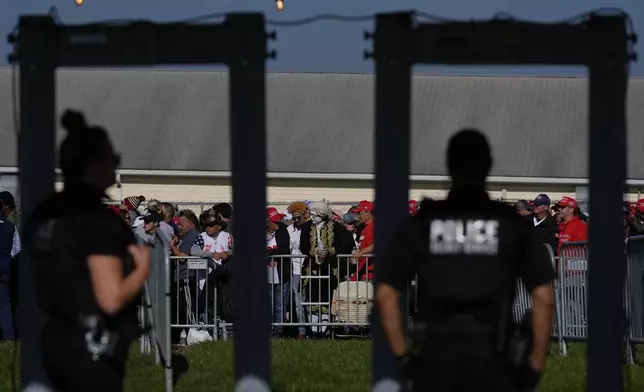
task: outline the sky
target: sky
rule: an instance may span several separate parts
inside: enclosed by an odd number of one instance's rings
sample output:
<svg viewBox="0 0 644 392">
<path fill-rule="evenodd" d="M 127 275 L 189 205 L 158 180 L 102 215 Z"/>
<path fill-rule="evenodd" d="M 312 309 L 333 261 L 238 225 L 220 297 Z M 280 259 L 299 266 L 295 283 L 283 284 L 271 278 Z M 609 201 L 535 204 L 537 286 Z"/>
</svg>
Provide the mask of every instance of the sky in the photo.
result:
<svg viewBox="0 0 644 392">
<path fill-rule="evenodd" d="M 61 20 L 66 23 L 84 23 L 110 19 L 146 19 L 154 21 L 172 21 L 212 13 L 235 11 L 263 11 L 268 20 L 295 20 L 318 14 L 337 14 L 349 16 L 371 15 L 378 12 L 414 9 L 439 16 L 458 19 L 488 19 L 500 12 L 511 14 L 519 18 L 540 21 L 559 21 L 590 10 L 608 7 L 617 7 L 629 13 L 640 39 L 636 49 L 642 60 L 631 65 L 631 76 L 644 77 L 644 0 L 419 0 L 358 0 L 340 1 L 284 0 L 285 8 L 281 13 L 276 10 L 274 0 L 85 0 L 83 6 L 77 6 L 73 0 L 2 0 L 0 7 L 0 29 L 3 37 L 12 30 L 21 14 L 38 14 L 47 13 L 51 6 L 55 6 Z M 368 73 L 373 71 L 373 61 L 363 59 L 363 51 L 371 48 L 371 41 L 363 41 L 363 31 L 373 29 L 373 22 L 348 22 L 322 21 L 304 26 L 290 27 L 277 26 L 268 28 L 277 31 L 278 41 L 270 43 L 270 47 L 277 50 L 278 57 L 267 64 L 269 71 L 294 72 Z M 586 76 L 586 69 L 581 67 L 485 67 L 417 66 L 414 72 L 438 74 L 472 74 Z M 11 48 L 3 39 L 0 45 L 0 66 L 6 65 Z"/>
</svg>

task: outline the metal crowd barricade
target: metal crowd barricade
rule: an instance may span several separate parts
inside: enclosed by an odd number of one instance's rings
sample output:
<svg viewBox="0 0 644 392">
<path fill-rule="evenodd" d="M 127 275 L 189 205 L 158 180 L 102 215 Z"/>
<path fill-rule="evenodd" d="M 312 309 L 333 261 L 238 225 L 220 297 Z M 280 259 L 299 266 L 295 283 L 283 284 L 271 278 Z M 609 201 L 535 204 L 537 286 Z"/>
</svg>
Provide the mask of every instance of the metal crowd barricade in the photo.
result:
<svg viewBox="0 0 644 392">
<path fill-rule="evenodd" d="M 173 381 L 172 358 L 170 328 L 170 301 L 169 297 L 170 277 L 170 265 L 168 245 L 157 233 L 154 239 L 152 254 L 152 260 L 148 279 L 145 284 L 140 315 L 140 324 L 147 333 L 141 337 L 141 349 L 145 354 L 154 352 L 156 363 L 163 366 L 165 374 L 165 391 L 173 392 Z M 137 238 L 139 243 L 143 242 L 141 238 Z"/>
<path fill-rule="evenodd" d="M 323 282 L 322 279 L 326 277 L 326 268 L 323 275 L 311 277 L 304 271 L 309 269 L 307 265 L 308 257 L 300 254 L 292 255 L 276 255 L 269 258 L 269 264 L 267 268 L 267 282 L 271 307 L 271 318 L 275 335 L 281 335 L 284 327 L 298 326 L 298 336 L 304 336 L 306 327 L 319 326 L 323 323 L 322 320 L 313 320 L 310 308 L 314 303 L 310 301 L 306 303 L 302 285 L 309 283 L 309 289 L 311 279 L 319 279 L 315 282 L 320 284 L 319 290 L 321 293 L 323 285 L 330 286 L 330 282 Z M 320 307 L 329 304 L 322 301 L 314 304 Z M 304 314 L 306 309 L 309 314 Z"/>
<path fill-rule="evenodd" d="M 563 340 L 585 340 L 587 336 L 586 311 L 587 307 L 586 287 L 588 266 L 588 253 L 587 242 L 569 242 L 561 245 L 558 268 L 559 280 L 558 294 L 561 302 Z M 628 237 L 625 241 L 625 249 L 627 257 L 627 266 L 624 281 L 623 301 L 627 326 L 626 337 L 626 357 L 629 364 L 635 363 L 635 351 L 632 345 L 644 343 L 644 236 Z"/>
<path fill-rule="evenodd" d="M 280 337 L 283 328 L 294 327 L 298 336 L 313 334 L 333 337 L 354 336 L 369 336 L 369 317 L 374 301 L 374 289 L 369 271 L 373 255 L 366 255 L 357 260 L 351 255 L 343 254 L 321 260 L 315 257 L 302 255 L 273 255 L 267 268 L 268 297 L 271 303 L 274 330 Z M 170 357 L 170 330 L 185 330 L 195 343 L 205 340 L 228 339 L 228 329 L 234 324 L 222 321 L 218 304 L 218 285 L 213 280 L 212 261 L 196 257 L 168 257 L 165 249 L 155 249 L 153 268 L 146 286 L 141 317 L 144 326 L 154 326 L 151 334 L 142 338 L 142 352 L 152 352 L 152 342 L 157 341 L 157 362 Z M 555 298 L 555 318 L 551 335 L 557 339 L 561 355 L 567 355 L 567 342 L 573 340 L 585 340 L 587 336 L 586 314 L 587 298 L 588 247 L 586 242 L 569 242 L 561 244 L 558 259 L 549 245 L 543 244 L 547 255 L 559 275 L 554 284 Z M 631 344 L 644 343 L 644 235 L 626 239 L 627 269 L 624 285 L 624 305 L 628 321 L 627 354 L 629 364 L 634 362 Z M 532 307 L 531 299 L 522 282 L 518 280 L 516 297 L 513 309 L 516 322 Z M 412 282 L 409 297 L 415 307 L 417 300 L 417 285 Z M 171 280 L 170 269 L 175 272 Z"/>
<path fill-rule="evenodd" d="M 553 287 L 553 292 L 555 300 L 555 308 L 554 321 L 552 331 L 552 336 L 556 338 L 559 348 L 560 355 L 567 356 L 567 345 L 561 332 L 562 328 L 561 300 L 558 280 L 555 280 Z M 525 287 L 523 282 L 520 278 L 517 282 L 516 294 L 513 311 L 514 321 L 519 323 L 524 314 L 533 308 L 533 306 L 530 294 Z M 555 271 L 557 267 L 557 259 L 552 248 L 549 244 L 543 244 L 543 248 Z"/>
<path fill-rule="evenodd" d="M 644 235 L 628 237 L 625 242 L 626 247 L 627 265 L 627 269 L 625 285 L 625 303 L 627 322 L 627 336 L 628 340 L 627 349 L 627 360 L 629 364 L 635 364 L 635 351 L 632 345 L 644 343 Z"/>
<path fill-rule="evenodd" d="M 374 289 L 368 275 L 355 278 L 351 275 L 356 272 L 359 262 L 354 260 L 352 255 L 337 255 L 322 259 L 301 255 L 276 255 L 271 257 L 267 271 L 268 285 L 272 308 L 274 334 L 281 335 L 283 327 L 298 327 L 297 336 L 303 336 L 307 334 L 337 336 L 364 336 L 369 324 L 368 318 L 373 304 Z M 366 271 L 370 267 L 372 255 L 364 255 L 362 269 Z"/>
<path fill-rule="evenodd" d="M 271 304 L 273 336 L 283 336 L 285 327 L 297 328 L 296 336 L 311 335 L 337 337 L 365 337 L 369 335 L 369 316 L 374 304 L 374 287 L 370 277 L 373 255 L 365 255 L 357 260 L 351 254 L 341 254 L 320 260 L 315 257 L 298 254 L 270 256 L 267 268 L 268 297 Z M 231 323 L 226 323 L 218 319 L 214 327 L 222 331 L 235 326 Z M 416 292 L 414 282 L 412 282 L 412 291 L 408 294 L 413 304 Z M 228 333 L 220 333 L 222 339 L 228 339 Z"/>
<path fill-rule="evenodd" d="M 175 344 L 194 344 L 211 340 L 218 340 L 220 332 L 218 326 L 220 322 L 218 311 L 218 302 L 217 283 L 212 272 L 222 267 L 210 259 L 191 256 L 174 256 L 170 258 L 173 271 L 173 278 L 171 284 L 171 302 L 172 300 L 170 327 Z M 187 342 L 181 341 L 184 335 Z"/>
<path fill-rule="evenodd" d="M 584 340 L 587 336 L 587 286 L 588 264 L 588 250 L 587 241 L 581 242 L 566 242 L 560 245 L 558 267 L 559 293 L 561 308 L 562 328 L 561 333 L 566 340 Z"/>
</svg>

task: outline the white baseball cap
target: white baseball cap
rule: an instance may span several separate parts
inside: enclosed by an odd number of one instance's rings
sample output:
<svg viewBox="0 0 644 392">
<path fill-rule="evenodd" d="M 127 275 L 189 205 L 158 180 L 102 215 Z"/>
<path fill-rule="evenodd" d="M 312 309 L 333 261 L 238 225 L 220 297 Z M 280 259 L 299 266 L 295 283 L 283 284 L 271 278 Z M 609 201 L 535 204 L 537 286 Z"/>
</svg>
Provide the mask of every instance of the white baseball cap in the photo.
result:
<svg viewBox="0 0 644 392">
<path fill-rule="evenodd" d="M 137 228 L 144 225 L 144 223 L 143 216 L 138 216 L 134 221 L 132 224 L 132 228 Z"/>
</svg>

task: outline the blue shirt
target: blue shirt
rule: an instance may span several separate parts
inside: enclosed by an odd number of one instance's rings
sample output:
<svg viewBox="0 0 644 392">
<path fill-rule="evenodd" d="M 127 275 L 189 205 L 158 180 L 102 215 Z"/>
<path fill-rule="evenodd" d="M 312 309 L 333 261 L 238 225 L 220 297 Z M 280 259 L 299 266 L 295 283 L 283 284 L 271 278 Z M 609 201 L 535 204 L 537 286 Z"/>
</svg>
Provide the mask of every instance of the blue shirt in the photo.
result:
<svg viewBox="0 0 644 392">
<path fill-rule="evenodd" d="M 183 253 L 190 256 L 190 249 L 200 233 L 197 229 L 190 229 L 181 240 L 178 249 Z M 177 279 L 184 279 L 188 277 L 187 268 L 187 262 L 178 264 Z"/>
</svg>

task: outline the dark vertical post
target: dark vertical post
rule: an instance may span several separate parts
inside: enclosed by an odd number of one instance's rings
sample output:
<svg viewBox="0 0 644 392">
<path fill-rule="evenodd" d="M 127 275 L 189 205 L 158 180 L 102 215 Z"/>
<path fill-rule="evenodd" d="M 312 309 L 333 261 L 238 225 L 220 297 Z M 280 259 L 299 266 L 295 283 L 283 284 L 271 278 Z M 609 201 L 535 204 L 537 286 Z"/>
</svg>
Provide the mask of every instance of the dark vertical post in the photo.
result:
<svg viewBox="0 0 644 392">
<path fill-rule="evenodd" d="M 407 13 L 379 14 L 376 20 L 376 30 L 374 38 L 374 52 L 376 76 L 375 89 L 375 192 L 377 201 L 375 220 L 375 279 L 377 284 L 378 276 L 378 267 L 381 263 L 385 248 L 391 239 L 392 228 L 401 224 L 408 215 L 408 202 L 410 162 L 411 115 L 411 39 L 412 23 L 411 14 Z M 397 369 L 394 358 L 384 335 L 377 312 L 374 307 L 372 314 L 373 351 L 373 387 L 375 391 L 392 390 L 389 383 L 396 382 L 401 383 L 402 378 Z M 407 299 L 402 299 L 403 315 L 407 314 Z"/>
<path fill-rule="evenodd" d="M 590 69 L 589 134 L 589 158 L 590 174 L 589 201 L 593 223 L 589 227 L 588 323 L 587 382 L 589 392 L 623 391 L 622 352 L 625 329 L 625 317 L 622 299 L 622 286 L 625 274 L 625 255 L 624 251 L 622 203 L 626 176 L 626 96 L 628 80 L 628 43 L 624 17 L 604 18 L 590 22 L 594 43 Z"/>
<path fill-rule="evenodd" d="M 19 175 L 21 204 L 21 222 L 24 224 L 40 202 L 55 191 L 55 118 L 55 71 L 58 52 L 57 41 L 57 28 L 50 17 L 21 17 L 19 24 L 18 49 L 17 53 L 20 63 L 20 134 L 18 138 Z M 19 279 L 20 305 L 18 312 L 18 323 L 21 336 L 21 381 L 23 390 L 28 390 L 49 385 L 41 360 L 40 338 L 44 322 L 44 315 L 38 308 L 33 278 L 31 259 L 28 246 L 21 254 Z"/>
<path fill-rule="evenodd" d="M 252 383 L 256 392 L 270 386 L 270 305 L 267 287 L 266 214 L 266 138 L 265 85 L 266 37 L 264 17 L 259 14 L 231 14 L 226 21 L 227 28 L 231 29 L 231 37 L 239 37 L 230 43 L 228 64 L 230 68 L 230 121 L 232 154 L 233 219 L 234 253 L 234 273 L 238 278 L 234 280 L 234 301 L 235 323 L 234 348 L 235 358 L 235 378 L 238 385 Z M 258 381 L 264 386 L 256 386 Z"/>
</svg>

